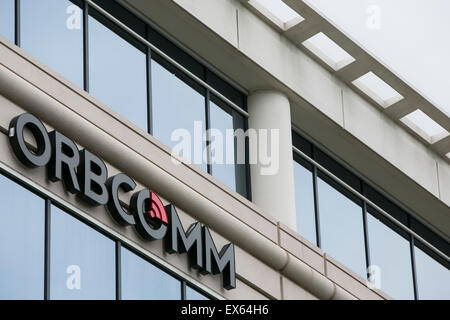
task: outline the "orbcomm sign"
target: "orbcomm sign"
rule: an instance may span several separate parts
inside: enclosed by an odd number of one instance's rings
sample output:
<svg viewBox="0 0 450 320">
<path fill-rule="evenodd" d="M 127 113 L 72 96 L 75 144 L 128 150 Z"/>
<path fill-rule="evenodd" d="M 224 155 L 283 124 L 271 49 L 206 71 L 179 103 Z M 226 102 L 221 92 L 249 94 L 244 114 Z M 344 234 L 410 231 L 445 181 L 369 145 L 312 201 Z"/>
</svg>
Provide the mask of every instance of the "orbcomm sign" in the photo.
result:
<svg viewBox="0 0 450 320">
<path fill-rule="evenodd" d="M 233 244 L 227 244 L 218 252 L 208 228 L 198 222 L 194 223 L 185 231 L 181 223 L 175 207 L 171 205 L 164 206 L 156 194 L 147 189 L 140 190 L 133 194 L 129 203 L 130 213 L 126 212 L 121 205 L 118 196 L 119 190 L 126 192 L 132 192 L 137 186 L 133 179 L 121 172 L 109 178 L 107 168 L 102 160 L 86 149 L 80 151 L 74 142 L 56 130 L 49 133 L 39 119 L 27 112 L 11 120 L 9 128 L 9 141 L 16 156 L 22 164 L 29 168 L 43 167 L 47 165 L 48 177 L 52 182 L 62 181 L 66 188 L 70 193 L 79 195 L 82 199 L 95 206 L 105 205 L 107 210 L 115 221 L 122 226 L 132 225 L 143 239 L 150 241 L 163 239 L 165 250 L 169 253 L 187 253 L 191 267 L 197 269 L 203 274 L 222 274 L 223 288 L 232 289 L 236 288 L 235 269 L 235 253 Z M 25 141 L 24 134 L 25 128 L 30 131 L 36 142 L 36 150 L 30 150 Z"/>
</svg>

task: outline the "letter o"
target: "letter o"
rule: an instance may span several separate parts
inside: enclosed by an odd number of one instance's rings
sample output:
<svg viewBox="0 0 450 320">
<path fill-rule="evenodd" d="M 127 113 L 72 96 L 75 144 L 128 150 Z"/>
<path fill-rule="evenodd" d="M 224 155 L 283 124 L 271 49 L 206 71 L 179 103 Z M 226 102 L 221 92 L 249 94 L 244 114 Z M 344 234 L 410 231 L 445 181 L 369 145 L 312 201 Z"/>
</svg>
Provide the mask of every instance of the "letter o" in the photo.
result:
<svg viewBox="0 0 450 320">
<path fill-rule="evenodd" d="M 11 122 L 9 128 L 9 140 L 13 150 L 18 159 L 26 166 L 30 168 L 33 168 L 47 165 L 51 157 L 51 148 L 50 139 L 47 131 L 41 121 L 34 116 L 28 113 L 25 113 L 14 118 Z M 25 142 L 24 135 L 24 129 L 29 128 L 35 139 L 37 144 L 37 152 L 35 153 L 29 150 Z"/>
</svg>

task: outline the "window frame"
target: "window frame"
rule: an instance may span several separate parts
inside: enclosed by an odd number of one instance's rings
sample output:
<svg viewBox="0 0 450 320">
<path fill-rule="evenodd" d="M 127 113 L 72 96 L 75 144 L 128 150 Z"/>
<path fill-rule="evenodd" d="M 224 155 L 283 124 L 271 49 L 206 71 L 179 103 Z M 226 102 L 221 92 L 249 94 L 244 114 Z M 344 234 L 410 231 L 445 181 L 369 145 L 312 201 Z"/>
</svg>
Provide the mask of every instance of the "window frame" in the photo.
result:
<svg viewBox="0 0 450 320">
<path fill-rule="evenodd" d="M 343 194 L 348 197 L 347 194 L 351 193 L 353 198 L 357 198 L 362 202 L 363 214 L 363 229 L 367 271 L 371 264 L 369 234 L 367 219 L 368 214 L 374 214 L 370 210 L 375 211 L 380 218 L 381 222 L 408 241 L 410 248 L 410 252 L 413 288 L 414 288 L 414 299 L 418 301 L 419 297 L 417 282 L 417 271 L 414 251 L 414 247 L 417 246 L 431 257 L 450 271 L 450 262 L 446 260 L 430 249 L 429 245 L 424 244 L 420 238 L 426 241 L 440 251 L 443 255 L 450 253 L 450 245 L 443 239 L 429 228 L 418 220 L 411 214 L 394 203 L 386 196 L 381 193 L 364 180 L 341 164 L 327 153 L 323 151 L 310 141 L 293 125 L 292 135 L 293 137 L 293 161 L 305 166 L 295 159 L 301 158 L 303 162 L 305 162 L 313 167 L 314 191 L 315 202 L 317 203 L 319 195 L 317 191 L 317 179 L 319 175 L 325 176 L 329 179 L 334 181 L 338 188 L 337 190 L 344 190 Z M 315 209 L 316 220 L 317 246 L 321 248 L 321 241 L 320 224 L 320 211 L 317 205 Z M 394 220 L 404 228 L 393 222 Z M 366 279 L 370 276 L 368 273 Z"/>
<path fill-rule="evenodd" d="M 86 0 L 69 0 L 82 7 L 83 41 L 83 90 L 90 93 L 89 65 L 89 17 L 93 18 L 146 55 L 146 79 L 147 101 L 146 111 L 147 117 L 147 131 L 151 136 L 153 132 L 152 123 L 153 118 L 152 109 L 152 86 L 151 62 L 155 55 L 158 55 L 186 78 L 203 88 L 205 92 L 205 116 L 207 129 L 209 129 L 209 97 L 213 94 L 225 104 L 243 117 L 245 132 L 248 128 L 247 97 L 243 90 L 225 80 L 219 75 L 169 39 L 148 22 L 144 21 L 118 2 L 106 0 L 94 0 L 90 3 Z M 248 138 L 245 142 L 246 160 L 244 179 L 246 180 L 242 192 L 234 191 L 251 201 L 249 151 Z M 15 0 L 15 45 L 20 46 L 20 24 L 21 0 Z M 212 177 L 209 164 L 206 172 Z M 216 181 L 221 181 L 214 177 Z"/>
<path fill-rule="evenodd" d="M 42 199 L 45 203 L 44 240 L 44 274 L 42 275 L 44 280 L 44 289 L 43 300 L 51 300 L 50 293 L 50 289 L 51 237 L 51 207 L 54 206 L 61 210 L 66 214 L 70 216 L 111 240 L 115 243 L 115 273 L 116 275 L 115 282 L 116 289 L 115 300 L 121 300 L 121 256 L 120 251 L 122 246 L 129 250 L 157 268 L 168 274 L 170 276 L 180 281 L 181 300 L 185 300 L 186 296 L 185 288 L 186 284 L 211 300 L 219 299 L 219 295 L 215 296 L 207 292 L 191 281 L 171 270 L 168 267 L 146 255 L 134 245 L 130 240 L 121 238 L 113 234 L 100 225 L 77 212 L 82 210 L 64 200 L 59 200 L 52 196 L 52 192 L 45 190 L 36 184 L 22 180 L 21 174 L 12 173 L 6 168 L 0 165 L 0 175 L 24 188 L 27 191 Z M 76 210 L 69 207 L 73 206 Z"/>
</svg>

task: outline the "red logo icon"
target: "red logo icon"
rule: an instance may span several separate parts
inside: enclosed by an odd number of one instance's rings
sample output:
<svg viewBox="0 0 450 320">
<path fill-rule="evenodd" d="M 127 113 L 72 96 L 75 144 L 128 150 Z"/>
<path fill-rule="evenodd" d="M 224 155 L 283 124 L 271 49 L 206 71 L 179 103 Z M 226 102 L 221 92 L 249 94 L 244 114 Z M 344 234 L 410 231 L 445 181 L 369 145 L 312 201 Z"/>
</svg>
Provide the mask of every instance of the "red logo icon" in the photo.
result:
<svg viewBox="0 0 450 320">
<path fill-rule="evenodd" d="M 148 212 L 151 218 L 153 219 L 157 219 L 164 223 L 164 224 L 168 224 L 168 219 L 166 211 L 162 202 L 158 196 L 153 192 L 151 192 L 150 195 L 150 208 Z"/>
</svg>

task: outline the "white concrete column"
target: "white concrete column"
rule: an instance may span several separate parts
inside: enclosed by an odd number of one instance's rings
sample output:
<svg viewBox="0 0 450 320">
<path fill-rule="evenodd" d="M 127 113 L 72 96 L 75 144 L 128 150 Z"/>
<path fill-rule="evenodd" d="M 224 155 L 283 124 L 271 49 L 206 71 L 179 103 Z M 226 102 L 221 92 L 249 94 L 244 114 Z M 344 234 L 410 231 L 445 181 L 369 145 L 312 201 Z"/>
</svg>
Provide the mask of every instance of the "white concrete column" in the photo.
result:
<svg viewBox="0 0 450 320">
<path fill-rule="evenodd" d="M 294 185 L 293 159 L 291 125 L 290 103 L 287 97 L 281 92 L 269 90 L 252 92 L 248 97 L 249 129 L 256 129 L 258 133 L 258 145 L 250 143 L 250 160 L 258 151 L 257 164 L 250 164 L 252 201 L 266 212 L 272 215 L 279 221 L 295 230 L 296 226 L 295 194 Z M 270 142 L 267 153 L 261 147 L 261 143 L 266 143 L 276 134 L 277 129 L 279 134 L 277 138 L 279 147 L 278 152 L 272 152 Z M 278 167 L 276 171 L 268 170 L 271 166 L 267 164 L 268 160 L 261 157 L 261 152 L 268 154 L 272 157 L 271 162 L 272 166 L 278 160 Z M 268 129 L 267 138 L 260 134 L 260 129 Z"/>
</svg>

